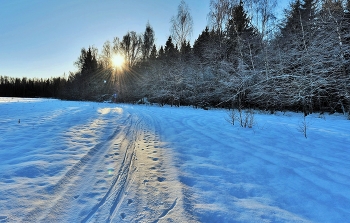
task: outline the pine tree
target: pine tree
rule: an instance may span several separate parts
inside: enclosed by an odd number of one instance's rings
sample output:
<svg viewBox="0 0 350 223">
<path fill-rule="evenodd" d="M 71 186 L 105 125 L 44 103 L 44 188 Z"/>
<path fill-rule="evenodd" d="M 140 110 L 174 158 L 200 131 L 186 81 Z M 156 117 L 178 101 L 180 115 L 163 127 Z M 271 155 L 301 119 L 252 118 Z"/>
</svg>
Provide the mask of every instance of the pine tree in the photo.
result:
<svg viewBox="0 0 350 223">
<path fill-rule="evenodd" d="M 185 42 L 187 41 L 184 41 L 181 46 L 180 51 L 182 59 L 189 59 L 189 57 L 191 53 L 192 49 L 189 41 Z"/>
<path fill-rule="evenodd" d="M 284 50 L 287 50 L 291 48 L 298 50 L 307 50 L 308 44 L 312 38 L 315 23 L 313 23 L 315 15 L 315 4 L 314 0 L 307 0 L 302 4 L 300 0 L 296 0 L 290 4 L 289 9 L 285 11 L 285 19 L 282 24 L 280 34 L 277 39 Z"/>
<path fill-rule="evenodd" d="M 79 68 L 79 72 L 75 74 L 72 78 L 71 84 L 72 90 L 72 96 L 74 99 L 85 100 L 92 100 L 96 99 L 98 90 L 99 86 L 102 82 L 101 80 L 101 76 L 97 75 L 99 69 L 99 65 L 97 59 L 97 49 L 93 47 L 89 47 L 88 50 L 82 47 L 81 54 L 78 59 L 75 63 Z"/>
<path fill-rule="evenodd" d="M 174 59 L 176 55 L 177 51 L 177 50 L 174 45 L 172 41 L 172 37 L 170 35 L 168 39 L 166 42 L 164 49 L 164 53 L 166 57 L 166 58 L 170 59 Z"/>
<path fill-rule="evenodd" d="M 250 22 L 250 21 L 247 14 L 244 9 L 243 1 L 241 0 L 240 1 L 240 3 L 232 8 L 230 17 L 228 21 L 227 28 L 227 35 L 229 38 L 233 38 L 237 36 L 239 36 L 248 31 L 251 31 Z"/>
<path fill-rule="evenodd" d="M 210 28 L 206 27 L 195 41 L 193 47 L 194 54 L 202 60 L 203 60 L 204 56 L 205 48 L 207 47 L 210 37 L 209 29 Z"/>
<path fill-rule="evenodd" d="M 212 67 L 217 67 L 220 62 L 224 59 L 226 50 L 226 44 L 222 41 L 223 39 L 221 35 L 215 30 L 213 28 L 210 32 L 208 27 L 206 27 L 206 29 L 202 31 L 202 32 L 196 40 L 193 46 L 193 52 L 197 59 L 198 58 L 200 63 L 211 66 Z"/>
<path fill-rule="evenodd" d="M 301 5 L 300 0 L 295 0 L 294 2 L 290 3 L 289 8 L 290 9 L 285 10 L 284 13 L 285 18 L 280 28 L 280 37 L 281 39 L 290 38 L 290 36 L 294 34 L 299 33 L 301 29 L 300 22 L 300 13 Z"/>
<path fill-rule="evenodd" d="M 85 55 L 81 55 L 84 57 L 84 61 L 82 65 L 81 71 L 82 75 L 86 75 L 89 76 L 94 73 L 97 69 L 98 65 L 97 61 L 96 56 L 92 51 L 92 49 L 93 48 L 89 47 Z"/>
<path fill-rule="evenodd" d="M 163 48 L 163 46 L 161 46 L 158 52 L 158 57 L 159 59 L 163 59 L 165 56 L 165 52 Z"/>
<path fill-rule="evenodd" d="M 244 8 L 243 2 L 244 1 L 240 0 L 239 4 L 235 6 L 231 10 L 231 14 L 226 28 L 227 46 L 227 58 L 234 60 L 239 57 L 243 58 L 242 51 L 244 47 L 246 47 L 250 39 L 255 36 L 254 29 L 250 24 L 251 24 L 250 20 Z"/>
<path fill-rule="evenodd" d="M 149 23 L 147 23 L 145 31 L 142 37 L 142 44 L 141 48 L 142 52 L 142 56 L 143 60 L 148 59 L 150 55 L 152 48 L 152 47 L 154 44 L 155 39 L 154 35 L 154 31 L 152 27 L 151 27 Z"/>
<path fill-rule="evenodd" d="M 152 49 L 150 53 L 150 58 L 151 60 L 155 60 L 157 57 L 157 51 L 156 46 L 154 43 Z"/>
</svg>

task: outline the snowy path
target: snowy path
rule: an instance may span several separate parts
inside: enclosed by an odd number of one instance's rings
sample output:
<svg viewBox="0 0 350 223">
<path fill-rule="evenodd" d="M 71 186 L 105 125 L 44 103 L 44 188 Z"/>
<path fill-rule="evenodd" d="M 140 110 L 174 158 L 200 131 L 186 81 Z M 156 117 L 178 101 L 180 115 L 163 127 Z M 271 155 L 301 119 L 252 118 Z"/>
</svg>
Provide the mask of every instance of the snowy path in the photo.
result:
<svg viewBox="0 0 350 223">
<path fill-rule="evenodd" d="M 87 103 L 81 107 L 70 107 L 66 110 L 47 108 L 50 112 L 40 114 L 40 119 L 31 130 L 24 130 L 20 125 L 28 128 L 32 123 L 25 124 L 27 120 L 35 120 L 39 112 L 28 113 L 13 130 L 14 137 L 3 137 L 2 145 L 6 145 L 7 141 L 16 141 L 16 137 L 25 137 L 30 135 L 29 131 L 39 132 L 39 136 L 43 141 L 48 139 L 47 131 L 51 131 L 51 138 L 56 144 L 39 150 L 36 160 L 29 162 L 30 158 L 23 157 L 17 164 L 19 170 L 11 170 L 11 165 L 17 157 L 6 157 L 6 151 L 1 151 L 3 156 L 9 165 L 4 165 L 7 174 L 2 173 L 2 179 L 8 178 L 8 185 L 2 183 L 0 187 L 4 192 L 0 194 L 7 200 L 15 199 L 13 204 L 1 202 L 1 207 L 5 207 L 7 214 L 1 216 L 9 221 L 38 222 L 118 222 L 122 220 L 126 222 L 162 222 L 162 219 L 168 218 L 178 222 L 190 222 L 183 213 L 181 186 L 177 179 L 177 175 L 166 156 L 153 122 L 151 126 L 144 122 L 143 118 L 127 112 L 120 108 L 109 108 L 103 104 L 96 114 L 87 113 L 85 118 L 86 109 L 94 109 L 97 104 L 92 103 L 90 107 Z M 63 170 L 52 175 L 42 167 L 41 163 L 45 161 L 53 165 L 58 164 Z M 67 153 L 58 162 L 54 156 L 70 149 L 77 158 L 68 164 L 63 161 L 72 153 Z M 31 139 L 27 139 L 30 143 L 31 150 L 38 149 L 35 141 L 41 140 L 33 134 Z M 15 111 L 8 111 L 8 122 L 12 122 L 18 118 L 11 117 Z M 69 123 L 74 125 L 67 132 L 63 132 Z M 65 121 L 57 117 L 52 118 L 52 114 L 64 116 Z M 27 150 L 24 145 L 18 145 L 20 151 Z M 59 125 L 63 125 L 58 133 L 54 131 Z M 58 147 L 60 151 L 51 151 Z M 23 178 L 27 178 L 27 182 L 23 182 Z M 44 132 L 36 130 L 42 128 Z M 64 143 L 59 146 L 58 141 Z M 75 149 L 69 146 L 76 145 Z M 22 176 L 15 175 L 21 172 Z M 42 155 L 46 153 L 49 157 Z"/>
<path fill-rule="evenodd" d="M 121 105 L 36 99 L 32 100 L 3 99 L 0 105 L 0 222 L 283 222 L 346 222 L 350 217 L 350 144 L 349 121 L 339 116 L 327 116 L 326 120 L 310 116 L 309 136 L 306 140 L 298 130 L 300 119 L 297 114 L 273 115 L 257 114 L 255 129 L 243 129 L 225 122 L 226 111 L 209 111 L 180 108 Z"/>
</svg>

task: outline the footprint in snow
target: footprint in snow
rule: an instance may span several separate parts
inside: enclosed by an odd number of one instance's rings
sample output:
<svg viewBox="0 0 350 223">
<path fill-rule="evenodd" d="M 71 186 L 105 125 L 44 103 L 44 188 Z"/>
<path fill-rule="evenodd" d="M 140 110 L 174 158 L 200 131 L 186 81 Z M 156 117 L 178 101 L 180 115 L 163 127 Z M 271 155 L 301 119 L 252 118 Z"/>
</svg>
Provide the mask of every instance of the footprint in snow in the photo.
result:
<svg viewBox="0 0 350 223">
<path fill-rule="evenodd" d="M 166 181 L 164 180 L 167 178 L 164 177 L 159 177 L 156 179 L 160 182 Z"/>
</svg>

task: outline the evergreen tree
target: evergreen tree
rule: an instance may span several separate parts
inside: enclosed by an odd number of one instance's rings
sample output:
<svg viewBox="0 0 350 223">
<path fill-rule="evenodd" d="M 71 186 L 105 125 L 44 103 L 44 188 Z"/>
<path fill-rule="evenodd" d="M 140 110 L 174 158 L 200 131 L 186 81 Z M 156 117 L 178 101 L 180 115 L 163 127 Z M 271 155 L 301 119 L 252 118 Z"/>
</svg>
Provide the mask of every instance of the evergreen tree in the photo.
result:
<svg viewBox="0 0 350 223">
<path fill-rule="evenodd" d="M 285 51 L 292 48 L 299 51 L 307 50 L 308 45 L 311 40 L 315 30 L 315 25 L 314 21 L 315 15 L 315 0 L 307 0 L 302 4 L 300 0 L 294 0 L 290 5 L 288 10 L 285 11 L 285 18 L 281 27 L 280 35 L 277 38 L 279 44 Z"/>
<path fill-rule="evenodd" d="M 206 48 L 210 39 L 210 34 L 209 29 L 210 28 L 206 27 L 195 41 L 193 46 L 193 50 L 195 55 L 196 56 L 202 60 L 204 59 L 205 48 Z"/>
<path fill-rule="evenodd" d="M 191 52 L 192 51 L 191 46 L 189 40 L 188 42 L 184 41 L 186 42 L 183 42 L 180 49 L 181 57 L 185 59 L 188 59 Z"/>
<path fill-rule="evenodd" d="M 294 34 L 299 33 L 301 29 L 300 22 L 300 15 L 301 5 L 300 0 L 294 0 L 296 1 L 290 3 L 289 8 L 284 11 L 284 16 L 285 18 L 280 28 L 280 37 L 281 39 L 290 38 L 290 36 Z"/>
<path fill-rule="evenodd" d="M 243 2 L 244 1 L 240 0 L 239 4 L 234 6 L 231 10 L 231 12 L 226 29 L 227 43 L 227 58 L 234 60 L 239 57 L 244 58 L 243 52 L 243 48 L 250 44 L 250 39 L 255 36 L 254 29 L 251 25 L 250 20 L 244 8 Z"/>
<path fill-rule="evenodd" d="M 82 48 L 80 56 L 75 64 L 80 68 L 80 71 L 74 75 L 71 84 L 71 94 L 73 99 L 86 100 L 96 100 L 99 96 L 99 92 L 103 83 L 102 76 L 98 75 L 100 70 L 102 69 L 102 64 L 100 67 L 97 60 L 97 56 L 98 50 L 93 47 L 89 47 L 88 50 Z"/>
<path fill-rule="evenodd" d="M 159 59 L 163 59 L 165 57 L 165 53 L 163 47 L 164 46 L 161 46 L 158 52 L 158 57 Z"/>
<path fill-rule="evenodd" d="M 96 53 L 93 52 L 93 50 L 94 48 L 89 47 L 84 56 L 83 50 L 82 50 L 83 62 L 81 70 L 82 75 L 90 75 L 96 71 L 98 67 L 98 65 L 96 57 Z"/>
<path fill-rule="evenodd" d="M 149 23 L 147 23 L 145 31 L 143 35 L 142 48 L 142 54 L 143 60 L 148 59 L 150 55 L 152 48 L 152 47 L 154 44 L 155 39 L 154 35 L 154 31 L 152 27 L 151 27 Z"/>
<path fill-rule="evenodd" d="M 252 29 L 250 26 L 250 21 L 247 14 L 244 9 L 243 1 L 241 0 L 240 1 L 240 3 L 232 8 L 230 17 L 228 21 L 227 28 L 227 36 L 230 38 L 235 38 L 236 36 L 240 36 L 244 33 L 251 31 Z"/>
<path fill-rule="evenodd" d="M 169 40 L 167 40 L 164 48 L 164 52 L 165 56 L 169 59 L 174 59 L 176 55 L 177 51 L 177 50 L 174 45 L 172 41 L 172 37 L 170 35 L 168 39 Z"/>
<path fill-rule="evenodd" d="M 155 60 L 157 57 L 157 51 L 156 46 L 154 43 L 152 49 L 150 53 L 150 58 L 151 60 Z"/>
</svg>

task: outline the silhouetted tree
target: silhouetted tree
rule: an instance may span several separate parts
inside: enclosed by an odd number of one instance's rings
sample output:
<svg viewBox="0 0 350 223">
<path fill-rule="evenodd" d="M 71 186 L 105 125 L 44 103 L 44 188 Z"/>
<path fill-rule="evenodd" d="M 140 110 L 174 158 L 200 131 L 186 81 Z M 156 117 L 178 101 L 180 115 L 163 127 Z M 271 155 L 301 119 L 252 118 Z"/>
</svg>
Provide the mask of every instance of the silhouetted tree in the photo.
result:
<svg viewBox="0 0 350 223">
<path fill-rule="evenodd" d="M 150 58 L 151 60 L 155 60 L 156 59 L 158 55 L 156 46 L 157 45 L 153 44 L 152 49 L 150 53 Z"/>
<path fill-rule="evenodd" d="M 164 49 L 164 53 L 165 57 L 169 60 L 173 60 L 177 55 L 177 49 L 175 47 L 173 41 L 172 43 L 172 38 L 170 35 L 168 39 L 166 42 Z"/>
<path fill-rule="evenodd" d="M 143 60 L 149 59 L 152 48 L 153 44 L 154 46 L 155 37 L 153 28 L 151 27 L 149 23 L 147 23 L 145 31 L 143 35 L 142 42 L 142 54 Z"/>
</svg>

